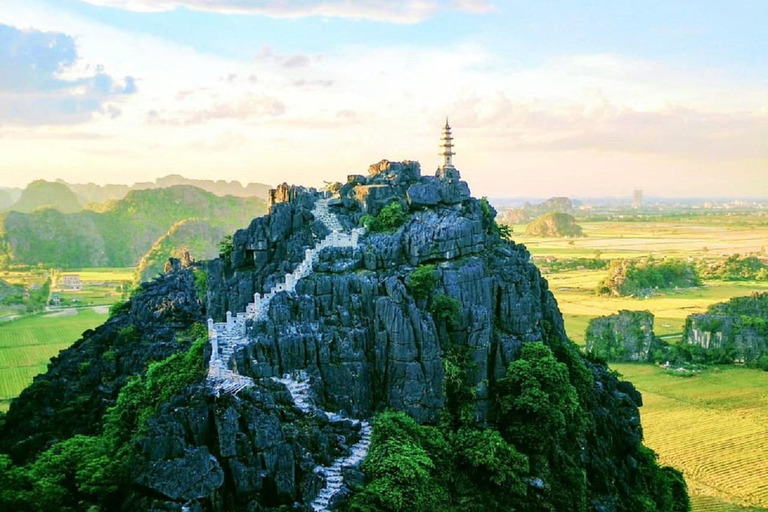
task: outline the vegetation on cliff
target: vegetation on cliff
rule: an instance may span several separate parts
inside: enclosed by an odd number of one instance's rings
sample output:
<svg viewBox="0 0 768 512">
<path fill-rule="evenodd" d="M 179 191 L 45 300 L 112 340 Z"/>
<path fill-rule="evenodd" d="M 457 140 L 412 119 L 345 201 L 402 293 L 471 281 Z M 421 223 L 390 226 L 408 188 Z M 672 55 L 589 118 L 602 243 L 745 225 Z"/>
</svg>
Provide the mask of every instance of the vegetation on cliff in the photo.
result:
<svg viewBox="0 0 768 512">
<path fill-rule="evenodd" d="M 645 469 L 632 487 L 613 487 L 610 497 L 599 493 L 607 487 L 603 479 L 610 470 L 600 458 L 584 457 L 584 453 L 599 453 L 599 448 L 589 445 L 599 436 L 621 436 L 627 418 L 609 418 L 593 408 L 593 381 L 605 379 L 604 369 L 592 368 L 570 349 L 560 350 L 562 363 L 544 343 L 532 343 L 524 346 L 518 359 L 510 364 L 495 392 L 494 420 L 485 426 L 477 426 L 467 408 L 471 409 L 471 399 L 454 401 L 438 426 L 419 425 L 402 412 L 384 412 L 375 419 L 371 450 L 362 467 L 369 482 L 354 495 L 348 510 L 356 512 L 448 511 L 559 510 L 588 511 L 601 502 L 611 502 L 615 510 L 632 511 L 687 512 L 690 508 L 685 482 L 679 471 L 658 465 L 654 453 L 637 442 L 626 447 L 628 457 Z M 458 389 L 467 384 L 460 378 L 471 368 L 465 367 L 446 382 L 456 397 Z M 619 467 L 616 477 L 625 481 L 629 468 Z"/>
<path fill-rule="evenodd" d="M 180 335 L 180 344 L 192 339 L 189 350 L 174 354 L 160 361 L 150 363 L 145 374 L 130 377 L 119 393 L 115 405 L 106 412 L 102 431 L 94 435 L 76 435 L 51 446 L 26 466 L 15 466 L 8 455 L 0 455 L 0 509 L 20 512 L 77 511 L 93 506 L 100 510 L 115 510 L 124 502 L 127 490 L 131 488 L 129 473 L 134 455 L 133 444 L 140 441 L 143 426 L 156 411 L 158 404 L 165 402 L 188 386 L 203 379 L 205 374 L 202 362 L 207 341 L 207 329 L 200 324 Z"/>
<path fill-rule="evenodd" d="M 731 364 L 735 362 L 742 363 L 768 371 L 768 293 L 755 293 L 749 296 L 734 298 L 726 302 L 715 304 L 709 307 L 706 313 L 690 315 L 686 320 L 683 335 L 683 340 L 677 350 L 680 358 L 702 363 Z"/>
</svg>

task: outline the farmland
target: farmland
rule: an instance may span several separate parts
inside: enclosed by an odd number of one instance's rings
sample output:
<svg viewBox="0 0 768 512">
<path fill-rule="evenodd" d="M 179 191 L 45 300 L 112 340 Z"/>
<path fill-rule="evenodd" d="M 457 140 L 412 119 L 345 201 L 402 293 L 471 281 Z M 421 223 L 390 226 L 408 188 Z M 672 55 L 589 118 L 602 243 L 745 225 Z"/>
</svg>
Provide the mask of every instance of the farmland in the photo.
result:
<svg viewBox="0 0 768 512">
<path fill-rule="evenodd" d="M 685 378 L 652 365 L 613 364 L 614 368 L 643 393 L 642 421 L 647 444 L 659 454 L 660 461 L 684 471 L 689 486 L 694 512 L 762 512 L 768 509 L 768 404 L 768 373 L 736 367 L 714 367 L 692 377 Z M 524 226 L 514 225 L 514 240 L 526 245 L 546 279 L 559 304 L 569 337 L 582 346 L 589 319 L 614 313 L 621 309 L 652 311 L 655 316 L 655 332 L 669 342 L 677 342 L 688 314 L 703 312 L 712 304 L 757 291 L 768 291 L 768 281 L 705 281 L 701 287 L 668 291 L 647 297 L 608 297 L 596 295 L 595 289 L 607 271 L 582 268 L 564 271 L 547 271 L 552 258 L 600 258 L 606 260 L 619 258 L 668 257 L 691 260 L 740 254 L 763 254 L 768 243 L 768 228 L 765 217 L 707 217 L 642 222 L 579 220 L 587 237 L 575 239 L 524 237 Z"/>
<path fill-rule="evenodd" d="M 691 492 L 695 511 L 713 511 L 746 510 L 740 507 L 757 507 L 768 508 L 768 488 L 766 484 L 768 472 L 768 372 L 734 367 L 712 367 L 692 377 L 683 377 L 653 365 L 625 364 L 613 364 L 612 368 L 620 373 L 642 391 L 644 403 L 641 411 L 646 443 L 657 452 L 662 463 L 683 470 Z"/>
<path fill-rule="evenodd" d="M 703 287 L 672 291 L 647 298 L 625 297 L 621 298 L 597 296 L 594 291 L 598 283 L 607 275 L 605 270 L 580 269 L 556 272 L 547 272 L 547 261 L 552 258 L 600 258 L 604 260 L 643 257 L 692 259 L 754 253 L 762 254 L 768 244 L 768 227 L 765 218 L 738 217 L 692 218 L 651 222 L 601 221 L 579 221 L 587 237 L 575 239 L 526 237 L 520 233 L 524 232 L 524 225 L 515 225 L 513 238 L 518 242 L 525 244 L 547 279 L 563 314 L 569 336 L 577 343 L 583 344 L 586 326 L 591 318 L 614 313 L 621 309 L 649 310 L 656 316 L 655 331 L 670 342 L 681 332 L 685 319 L 689 314 L 703 312 L 709 305 L 757 291 L 768 291 L 768 281 L 705 281 Z"/>
<path fill-rule="evenodd" d="M 32 381 L 33 377 L 46 369 L 49 359 L 78 339 L 83 331 L 97 326 L 104 322 L 107 316 L 104 312 L 98 312 L 91 309 L 80 309 L 64 315 L 60 313 L 30 316 L 9 322 L 0 324 L 0 410 L 7 410 L 11 399 L 18 395 Z"/>
</svg>

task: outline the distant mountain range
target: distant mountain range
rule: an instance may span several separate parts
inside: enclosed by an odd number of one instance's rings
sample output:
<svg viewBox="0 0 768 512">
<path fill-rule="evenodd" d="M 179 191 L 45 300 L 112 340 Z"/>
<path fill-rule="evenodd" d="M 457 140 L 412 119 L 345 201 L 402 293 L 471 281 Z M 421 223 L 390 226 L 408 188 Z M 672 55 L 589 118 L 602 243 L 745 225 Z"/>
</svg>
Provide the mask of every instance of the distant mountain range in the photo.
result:
<svg viewBox="0 0 768 512">
<path fill-rule="evenodd" d="M 27 211 L 11 211 L 0 215 L 0 267 L 17 264 L 67 268 L 136 266 L 145 258 L 143 278 L 151 277 L 160 270 L 168 256 L 189 249 L 193 258 L 204 259 L 216 256 L 218 244 L 209 242 L 220 240 L 224 234 L 248 225 L 252 219 L 266 213 L 266 202 L 260 197 L 220 196 L 197 187 L 182 185 L 154 189 L 129 191 L 125 197 L 75 211 L 79 198 L 63 183 L 35 182 L 22 194 L 17 203 Z M 214 182 L 207 182 L 212 188 L 218 185 Z M 152 254 L 144 258 L 151 249 Z"/>
<path fill-rule="evenodd" d="M 218 196 L 253 197 L 266 200 L 270 185 L 255 183 L 242 184 L 238 181 L 188 179 L 182 176 L 173 174 L 158 179 L 153 182 L 140 182 L 133 185 L 116 184 L 98 185 L 93 183 L 81 184 L 72 184 L 60 179 L 53 182 L 38 180 L 31 183 L 25 189 L 11 188 L 0 188 L 0 211 L 16 211 L 29 213 L 37 209 L 54 208 L 66 214 L 81 210 L 87 205 L 102 203 L 107 201 L 124 199 L 131 191 L 160 189 L 183 185 L 196 187 Z"/>
</svg>

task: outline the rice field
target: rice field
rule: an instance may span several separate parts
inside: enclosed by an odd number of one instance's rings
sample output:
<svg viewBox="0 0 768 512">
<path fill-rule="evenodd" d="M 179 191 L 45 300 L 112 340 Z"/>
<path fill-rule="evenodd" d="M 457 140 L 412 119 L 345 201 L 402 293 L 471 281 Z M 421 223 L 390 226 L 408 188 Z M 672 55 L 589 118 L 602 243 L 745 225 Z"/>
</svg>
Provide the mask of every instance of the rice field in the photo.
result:
<svg viewBox="0 0 768 512">
<path fill-rule="evenodd" d="M 768 372 L 735 367 L 713 367 L 692 377 L 682 377 L 653 365 L 627 364 L 612 364 L 612 368 L 619 372 L 642 392 L 644 403 L 641 412 L 646 444 L 657 452 L 661 463 L 678 468 L 684 473 L 690 489 L 695 512 L 755 511 L 768 509 Z"/>
<path fill-rule="evenodd" d="M 642 392 L 644 401 L 641 411 L 646 443 L 659 454 L 660 462 L 683 470 L 689 486 L 694 512 L 768 512 L 768 372 L 734 367 L 716 367 L 693 377 L 685 378 L 652 365 L 619 365 L 614 367 Z M 755 253 L 768 246 L 768 227 L 759 223 L 748 225 L 729 219 L 714 220 L 701 218 L 675 222 L 579 222 L 588 236 L 580 239 L 534 238 L 521 236 L 525 226 L 515 226 L 515 240 L 526 245 L 534 257 L 593 258 L 599 255 L 603 259 L 647 257 L 699 258 L 705 256 Z M 668 292 L 647 298 L 617 298 L 596 296 L 594 289 L 606 274 L 606 270 L 574 270 L 544 274 L 562 312 L 569 337 L 579 344 L 584 345 L 584 333 L 591 318 L 615 313 L 622 309 L 651 311 L 655 316 L 655 333 L 670 342 L 678 341 L 687 315 L 704 311 L 709 305 L 757 291 L 768 291 L 768 282 L 748 281 L 735 282 L 707 281 L 702 287 Z"/>
<path fill-rule="evenodd" d="M 75 314 L 62 315 L 52 314 L 30 316 L 0 324 L 0 411 L 7 410 L 12 399 L 31 383 L 34 376 L 45 371 L 50 358 L 54 356 L 77 340 L 85 330 L 96 327 L 106 320 L 108 314 L 97 312 L 91 309 L 72 310 Z"/>
</svg>

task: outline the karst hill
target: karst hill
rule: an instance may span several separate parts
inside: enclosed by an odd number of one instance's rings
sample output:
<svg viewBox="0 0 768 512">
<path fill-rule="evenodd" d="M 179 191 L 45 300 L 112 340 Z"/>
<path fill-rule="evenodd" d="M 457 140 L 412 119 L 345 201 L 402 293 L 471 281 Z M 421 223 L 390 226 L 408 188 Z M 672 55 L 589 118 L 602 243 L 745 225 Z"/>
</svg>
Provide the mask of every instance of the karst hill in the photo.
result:
<svg viewBox="0 0 768 512">
<path fill-rule="evenodd" d="M 493 209 L 485 200 L 474 198 L 450 161 L 433 175 L 423 175 L 418 162 L 381 162 L 328 192 L 283 184 L 270 193 L 269 212 L 235 233 L 218 258 L 205 262 L 173 261 L 164 275 L 146 284 L 103 325 L 66 350 L 12 405 L 2 424 L 0 451 L 8 455 L 0 477 L 8 486 L 1 496 L 20 510 L 33 510 L 40 494 L 55 492 L 60 509 L 201 511 L 356 510 L 689 511 L 684 481 L 678 471 L 657 466 L 653 453 L 642 445 L 638 392 L 599 364 L 587 360 L 567 338 L 556 302 L 524 246 L 501 238 Z M 51 459 L 70 461 L 54 470 Z"/>
</svg>

